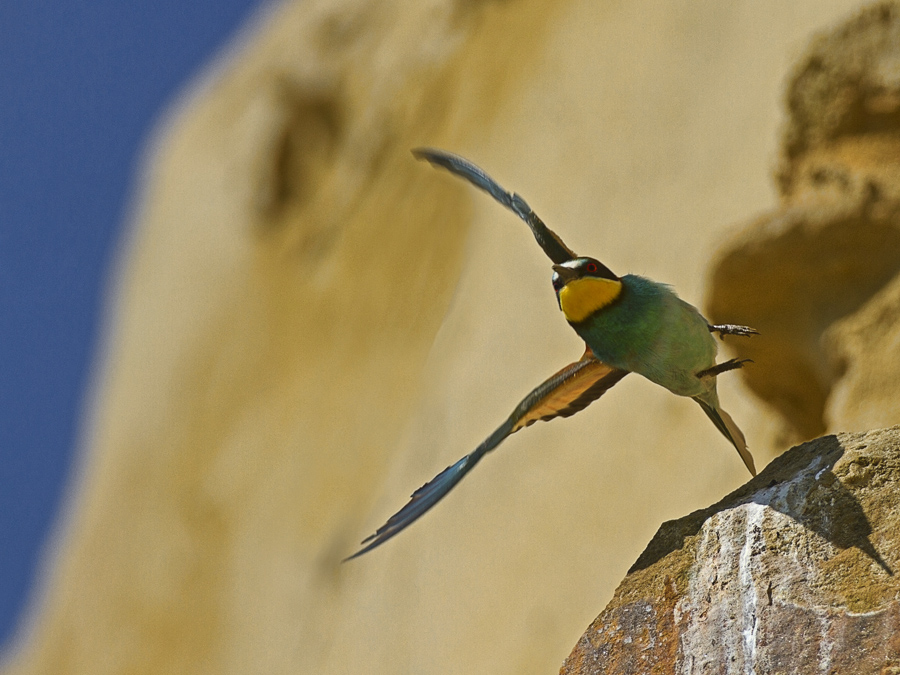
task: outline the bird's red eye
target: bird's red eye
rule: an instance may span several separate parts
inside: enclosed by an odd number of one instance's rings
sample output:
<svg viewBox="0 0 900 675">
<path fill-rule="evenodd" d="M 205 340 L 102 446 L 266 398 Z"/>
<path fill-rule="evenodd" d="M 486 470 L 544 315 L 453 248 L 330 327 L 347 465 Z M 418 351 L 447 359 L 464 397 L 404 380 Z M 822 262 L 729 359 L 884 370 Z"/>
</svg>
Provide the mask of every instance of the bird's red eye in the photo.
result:
<svg viewBox="0 0 900 675">
<path fill-rule="evenodd" d="M 597 263 L 591 262 L 586 265 L 586 271 L 589 273 L 596 273 L 598 269 L 598 268 L 596 264 Z"/>
</svg>

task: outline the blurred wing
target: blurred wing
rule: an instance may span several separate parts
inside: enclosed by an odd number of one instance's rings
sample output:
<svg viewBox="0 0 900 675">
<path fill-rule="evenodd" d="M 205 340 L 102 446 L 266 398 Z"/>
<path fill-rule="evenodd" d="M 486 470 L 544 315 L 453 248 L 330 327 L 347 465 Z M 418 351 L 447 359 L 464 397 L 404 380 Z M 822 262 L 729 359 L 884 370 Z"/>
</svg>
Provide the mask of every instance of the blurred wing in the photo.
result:
<svg viewBox="0 0 900 675">
<path fill-rule="evenodd" d="M 528 224 L 541 248 L 554 263 L 559 264 L 577 258 L 576 254 L 568 248 L 556 233 L 549 229 L 531 209 L 522 197 L 514 193 L 509 193 L 480 168 L 462 157 L 435 149 L 421 148 L 412 150 L 413 155 L 418 159 L 427 161 L 435 166 L 443 168 L 463 178 L 489 194 L 500 203 L 515 213 Z"/>
<path fill-rule="evenodd" d="M 580 360 L 565 367 L 528 394 L 503 424 L 499 427 L 474 451 L 447 468 L 412 494 L 409 502 L 372 535 L 363 541 L 364 548 L 345 560 L 356 558 L 380 545 L 400 532 L 420 517 L 439 501 L 477 464 L 484 455 L 498 446 L 507 436 L 539 420 L 547 421 L 556 417 L 568 417 L 582 410 L 622 379 L 629 372 L 613 368 L 599 361 L 587 350 Z"/>
</svg>

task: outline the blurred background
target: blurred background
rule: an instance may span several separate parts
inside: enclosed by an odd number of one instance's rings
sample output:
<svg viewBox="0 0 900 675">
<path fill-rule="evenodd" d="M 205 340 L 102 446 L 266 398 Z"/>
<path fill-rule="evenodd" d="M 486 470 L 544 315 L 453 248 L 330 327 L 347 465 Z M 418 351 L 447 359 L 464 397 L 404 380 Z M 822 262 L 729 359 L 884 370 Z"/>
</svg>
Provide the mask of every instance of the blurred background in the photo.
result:
<svg viewBox="0 0 900 675">
<path fill-rule="evenodd" d="M 192 78 L 244 27 L 261 1 L 225 0 L 214 2 L 121 2 L 102 0 L 88 4 L 63 0 L 55 2 L 3 3 L 0 10 L 0 270 L 0 536 L 0 643 L 7 643 L 35 576 L 41 549 L 59 512 L 61 499 L 73 464 L 91 365 L 98 357 L 103 302 L 143 151 L 158 120 Z"/>
<path fill-rule="evenodd" d="M 642 274 L 670 284 L 714 321 L 753 325 L 762 337 L 724 343 L 721 358 L 752 355 L 754 366 L 720 379 L 719 394 L 762 466 L 793 443 L 834 430 L 871 428 L 898 422 L 893 332 L 881 330 L 900 290 L 898 3 L 883 3 L 853 19 L 861 4 L 850 0 L 619 3 L 590 0 L 294 0 L 260 7 L 238 2 L 179 6 L 5 7 L 0 12 L 3 94 L 0 267 L 2 302 L 2 478 L 4 673 L 554 672 L 662 522 L 712 504 L 749 478 L 740 460 L 696 406 L 632 375 L 583 413 L 511 437 L 423 521 L 361 560 L 339 564 L 420 485 L 480 442 L 530 389 L 583 352 L 554 302 L 546 260 L 520 221 L 471 187 L 412 158 L 408 149 L 428 144 L 466 155 L 523 197 L 574 250 L 601 258 L 614 272 Z"/>
</svg>

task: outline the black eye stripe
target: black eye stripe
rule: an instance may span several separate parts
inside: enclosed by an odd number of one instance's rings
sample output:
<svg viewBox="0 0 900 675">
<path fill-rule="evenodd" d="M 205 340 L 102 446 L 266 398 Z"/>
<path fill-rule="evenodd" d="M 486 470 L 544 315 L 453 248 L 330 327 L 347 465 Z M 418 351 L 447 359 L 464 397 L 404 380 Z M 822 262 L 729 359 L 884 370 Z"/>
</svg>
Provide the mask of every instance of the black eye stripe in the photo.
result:
<svg viewBox="0 0 900 675">
<path fill-rule="evenodd" d="M 605 265 L 594 259 L 582 260 L 580 267 L 583 271 L 582 273 L 592 276 L 610 279 L 614 280 L 619 279 Z"/>
</svg>

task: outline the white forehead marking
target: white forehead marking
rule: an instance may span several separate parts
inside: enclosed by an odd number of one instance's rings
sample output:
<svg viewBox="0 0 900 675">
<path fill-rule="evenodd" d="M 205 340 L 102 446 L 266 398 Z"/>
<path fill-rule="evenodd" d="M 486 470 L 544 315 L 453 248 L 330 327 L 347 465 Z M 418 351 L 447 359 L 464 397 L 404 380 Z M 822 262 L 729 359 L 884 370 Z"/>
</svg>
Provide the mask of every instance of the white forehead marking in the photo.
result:
<svg viewBox="0 0 900 675">
<path fill-rule="evenodd" d="M 566 261 L 560 264 L 560 266 L 568 268 L 574 268 L 578 266 L 583 259 L 577 258 L 575 259 Z"/>
</svg>

